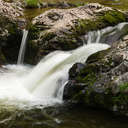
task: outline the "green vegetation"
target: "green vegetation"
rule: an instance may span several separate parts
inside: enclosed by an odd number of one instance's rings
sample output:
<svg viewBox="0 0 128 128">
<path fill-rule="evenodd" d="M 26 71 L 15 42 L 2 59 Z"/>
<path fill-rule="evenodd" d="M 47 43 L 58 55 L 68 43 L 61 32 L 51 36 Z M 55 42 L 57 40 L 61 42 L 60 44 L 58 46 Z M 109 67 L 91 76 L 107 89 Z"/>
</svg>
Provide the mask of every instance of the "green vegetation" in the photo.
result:
<svg viewBox="0 0 128 128">
<path fill-rule="evenodd" d="M 125 16 L 123 16 L 125 15 L 118 11 L 109 11 L 104 15 L 103 20 L 111 25 L 114 25 L 119 23 L 120 22 L 125 22 L 126 20 Z"/>
<path fill-rule="evenodd" d="M 91 86 L 92 85 L 93 85 L 96 80 L 96 74 L 97 66 L 94 64 L 92 64 L 87 66 L 82 70 L 81 71 L 79 75 L 76 79 L 77 79 L 77 81 L 84 83 L 87 85 Z"/>
<path fill-rule="evenodd" d="M 72 30 L 74 33 L 75 34 L 78 36 L 78 35 L 82 35 L 89 31 L 91 31 L 103 28 L 110 25 L 114 25 L 119 23 L 121 22 L 125 22 L 126 20 L 126 16 L 124 14 L 117 10 L 113 10 L 111 11 L 103 12 L 103 14 L 96 19 L 89 20 L 85 19 L 86 20 L 80 19 L 75 22 L 75 26 L 76 27 L 72 28 Z"/>
<path fill-rule="evenodd" d="M 26 0 L 26 4 L 28 4 L 26 6 L 30 8 L 38 7 L 39 5 L 39 0 Z"/>
<path fill-rule="evenodd" d="M 128 90 L 128 83 L 124 83 L 120 85 L 120 91 L 122 92 L 126 90 L 127 88 Z"/>
<path fill-rule="evenodd" d="M 128 104 L 128 95 L 121 93 L 116 96 L 113 96 L 112 99 L 114 104 L 121 105 L 123 105 Z"/>
</svg>

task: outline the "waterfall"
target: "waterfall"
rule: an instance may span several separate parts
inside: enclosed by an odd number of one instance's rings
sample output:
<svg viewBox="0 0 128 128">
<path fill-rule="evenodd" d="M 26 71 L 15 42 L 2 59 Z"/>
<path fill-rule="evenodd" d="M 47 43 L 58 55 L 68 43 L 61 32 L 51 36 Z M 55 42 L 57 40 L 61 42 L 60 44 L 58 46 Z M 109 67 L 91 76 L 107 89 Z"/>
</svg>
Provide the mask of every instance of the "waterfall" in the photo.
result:
<svg viewBox="0 0 128 128">
<path fill-rule="evenodd" d="M 23 29 L 23 35 L 20 48 L 18 57 L 17 64 L 23 64 L 25 52 L 26 46 L 27 37 L 28 33 L 28 30 Z"/>
<path fill-rule="evenodd" d="M 62 103 L 63 101 L 62 96 L 63 98 L 63 93 L 64 87 L 66 83 L 68 80 L 68 72 L 70 68 L 74 63 L 79 62 L 83 62 L 92 54 L 98 51 L 104 50 L 110 47 L 106 44 L 94 43 L 95 44 L 91 44 L 85 45 L 75 50 L 67 52 L 59 51 L 58 51 L 51 53 L 40 61 L 35 67 L 31 67 L 23 65 L 11 65 L 3 66 L 9 70 L 0 73 L 0 101 L 2 101 L 10 104 L 14 103 L 15 104 L 24 104 L 35 105 L 39 104 L 38 105 L 42 104 L 44 106 L 53 105 L 56 103 Z"/>
<path fill-rule="evenodd" d="M 101 30 L 89 32 L 87 35 L 85 35 L 83 40 L 86 45 L 86 43 L 87 41 L 87 44 L 94 43 L 103 43 L 111 45 L 111 43 L 115 42 L 120 39 L 122 38 L 122 36 L 127 34 L 128 32 L 128 24 L 126 21 L 125 23 L 121 23 L 116 26 L 112 27 L 111 26 L 103 29 Z"/>
<path fill-rule="evenodd" d="M 81 62 L 81 63 L 85 62 L 88 57 L 92 54 L 99 51 L 104 50 L 110 47 L 110 46 L 106 44 L 100 43 L 98 42 L 102 42 L 103 38 L 108 38 L 108 36 L 112 35 L 118 31 L 119 34 L 125 32 L 124 29 L 128 24 L 124 23 L 118 25 L 114 27 L 109 27 L 98 31 L 90 32 L 88 35 L 88 42 L 87 46 L 86 44 L 74 50 L 70 51 L 56 51 L 51 53 L 42 59 L 36 66 L 20 65 L 9 65 L 3 66 L 9 70 L 2 70 L 1 68 L 0 77 L 0 103 L 14 104 L 22 106 L 29 106 L 42 105 L 44 106 L 53 105 L 57 103 L 62 103 L 63 101 L 62 96 L 63 98 L 63 92 L 65 84 L 68 82 L 68 72 L 72 65 L 77 62 Z M 23 32 L 26 33 L 24 38 L 28 37 L 27 36 L 27 32 Z M 23 58 L 21 59 L 23 63 Z M 123 32 L 121 30 L 122 28 Z M 24 41 L 25 43 L 25 38 Z"/>
</svg>

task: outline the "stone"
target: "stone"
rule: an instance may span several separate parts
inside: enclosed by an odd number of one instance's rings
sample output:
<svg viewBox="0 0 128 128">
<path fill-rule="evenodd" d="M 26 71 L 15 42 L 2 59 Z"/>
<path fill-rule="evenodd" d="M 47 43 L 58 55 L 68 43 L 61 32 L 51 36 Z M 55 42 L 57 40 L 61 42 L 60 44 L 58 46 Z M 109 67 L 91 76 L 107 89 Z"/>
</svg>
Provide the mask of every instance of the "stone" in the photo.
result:
<svg viewBox="0 0 128 128">
<path fill-rule="evenodd" d="M 73 66 L 69 71 L 70 77 L 71 79 L 76 77 L 84 67 L 85 65 L 81 63 L 77 63 L 73 65 Z"/>
<path fill-rule="evenodd" d="M 127 116 L 128 110 L 128 58 L 128 51 L 127 53 L 128 45 L 128 41 L 126 40 L 121 39 L 114 44 L 111 48 L 104 51 L 101 51 L 92 55 L 87 59 L 86 64 L 79 72 L 79 73 L 73 68 L 70 69 L 69 76 L 70 76 L 69 81 L 66 86 L 65 88 L 64 97 L 66 101 L 70 101 L 72 104 L 72 101 L 76 103 L 81 103 L 85 105 L 85 106 L 89 106 L 99 108 L 103 108 L 108 110 L 113 111 L 117 114 Z M 82 88 L 80 88 L 76 91 L 73 90 L 73 88 L 76 88 L 80 86 L 78 85 L 82 85 Z M 76 77 L 72 77 L 73 74 L 76 74 Z M 75 67 L 77 70 L 76 64 L 72 67 Z M 70 82 L 70 79 L 76 82 Z"/>
<path fill-rule="evenodd" d="M 19 18 L 17 17 L 23 16 L 23 10 L 19 3 L 18 2 L 14 3 L 9 3 L 2 0 L 0 0 L 0 45 L 1 57 L 0 57 L 2 64 L 14 62 L 16 62 L 19 49 L 20 45 L 20 42 L 22 38 L 22 29 L 20 24 L 21 22 L 21 18 Z M 25 25 L 25 21 L 23 21 Z"/>
<path fill-rule="evenodd" d="M 126 14 L 118 10 L 113 9 L 109 7 L 105 7 L 97 3 L 90 3 L 92 4 L 87 4 L 83 6 L 78 7 L 69 9 L 53 9 L 46 11 L 42 14 L 36 17 L 32 20 L 33 27 L 31 28 L 38 31 L 37 38 L 33 39 L 38 41 L 37 42 L 38 47 L 39 45 L 39 50 L 37 54 L 36 61 L 38 61 L 44 56 L 53 51 L 58 50 L 71 50 L 83 45 L 83 41 L 82 36 L 86 35 L 89 31 L 91 31 L 104 28 L 111 25 L 112 26 L 125 21 L 127 20 L 126 15 Z M 113 40 L 117 39 L 116 36 Z M 30 27 L 30 31 L 33 32 L 31 29 Z"/>
<path fill-rule="evenodd" d="M 128 35 L 126 35 L 123 39 L 124 41 L 128 40 Z"/>
</svg>

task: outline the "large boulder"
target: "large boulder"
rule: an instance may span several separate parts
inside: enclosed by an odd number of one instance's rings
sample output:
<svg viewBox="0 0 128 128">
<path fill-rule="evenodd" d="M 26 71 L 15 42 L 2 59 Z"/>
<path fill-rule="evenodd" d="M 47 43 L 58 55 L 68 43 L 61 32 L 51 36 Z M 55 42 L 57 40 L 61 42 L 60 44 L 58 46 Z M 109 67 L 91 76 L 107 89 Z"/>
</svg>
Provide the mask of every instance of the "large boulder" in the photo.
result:
<svg viewBox="0 0 128 128">
<path fill-rule="evenodd" d="M 8 62 L 12 62 L 16 61 L 20 44 L 20 43 L 22 36 L 22 30 L 21 26 L 23 26 L 24 22 L 24 21 L 16 17 L 22 16 L 23 14 L 23 9 L 19 6 L 17 6 L 17 3 L 9 3 L 2 0 L 0 0 L 0 48 L 1 54 L 0 59 L 3 58 L 4 58 L 4 63 L 8 61 Z"/>
<path fill-rule="evenodd" d="M 38 62 L 44 55 L 45 55 L 52 51 L 57 50 L 69 50 L 74 49 L 80 46 L 84 43 L 82 37 L 84 35 L 88 32 L 92 30 L 95 30 L 103 28 L 107 26 L 112 26 L 125 21 L 127 20 L 127 16 L 125 14 L 118 10 L 113 9 L 109 7 L 105 7 L 99 4 L 95 3 L 91 3 L 84 6 L 79 7 L 70 9 L 52 9 L 48 11 L 47 11 L 40 15 L 34 18 L 32 22 L 33 24 L 30 29 L 32 34 L 36 32 L 35 36 L 32 36 L 33 40 L 33 42 L 39 46 L 38 58 L 37 56 L 36 58 Z"/>
<path fill-rule="evenodd" d="M 70 69 L 69 74 L 69 81 L 65 88 L 64 95 L 64 99 L 73 102 L 77 103 L 81 103 L 87 106 L 102 108 L 104 108 L 115 112 L 118 114 L 122 114 L 128 116 L 128 35 L 126 35 L 122 40 L 117 42 L 110 48 L 104 51 L 99 52 L 94 54 L 89 57 L 87 61 L 85 66 L 81 69 L 79 68 L 80 71 L 78 73 L 78 66 L 76 66 L 76 64 Z M 71 90 L 75 90 L 76 91 L 71 91 Z"/>
</svg>

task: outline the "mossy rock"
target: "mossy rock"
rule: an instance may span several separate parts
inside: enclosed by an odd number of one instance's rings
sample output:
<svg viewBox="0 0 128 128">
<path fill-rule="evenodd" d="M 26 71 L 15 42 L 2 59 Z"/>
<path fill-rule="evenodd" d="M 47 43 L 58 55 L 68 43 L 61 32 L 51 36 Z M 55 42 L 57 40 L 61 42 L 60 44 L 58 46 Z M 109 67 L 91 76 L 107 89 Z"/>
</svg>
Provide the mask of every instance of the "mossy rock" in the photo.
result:
<svg viewBox="0 0 128 128">
<path fill-rule="evenodd" d="M 5 59 L 6 57 L 6 62 L 11 63 L 13 63 L 17 61 L 17 58 L 19 50 L 22 37 L 22 30 L 20 30 L 18 26 L 18 22 L 14 21 L 11 21 L 9 18 L 2 16 L 0 20 L 0 30 L 1 28 L 0 35 L 0 45 L 2 53 L 2 57 L 3 55 Z"/>
<path fill-rule="evenodd" d="M 75 34 L 78 36 L 79 35 L 83 35 L 90 31 L 92 31 L 104 28 L 108 26 L 111 26 L 119 24 L 117 23 L 125 22 L 127 20 L 127 16 L 123 13 L 117 10 L 110 10 L 112 11 L 102 12 L 104 13 L 100 15 L 102 16 L 99 16 L 95 19 L 91 20 L 77 19 L 79 20 L 75 21 L 75 26 L 72 30 L 74 33 Z"/>
<path fill-rule="evenodd" d="M 76 85 L 77 86 L 82 88 L 76 93 L 71 93 L 74 95 L 70 95 L 69 99 L 65 99 L 76 103 L 81 103 L 82 105 L 91 107 L 100 108 L 106 109 L 114 112 L 119 115 L 123 115 L 128 116 L 128 67 L 128 63 L 123 55 L 127 55 L 127 49 L 128 45 L 126 45 L 128 41 L 121 42 L 123 41 L 118 41 L 114 46 L 106 50 L 98 52 L 90 56 L 87 61 L 85 66 L 81 69 L 79 73 L 76 72 L 74 68 L 73 72 L 68 72 L 76 74 L 75 77 L 71 77 L 71 80 L 75 82 L 70 83 L 73 88 L 74 85 L 77 89 Z M 72 76 L 70 73 L 68 77 Z"/>
<path fill-rule="evenodd" d="M 122 83 L 120 86 L 120 92 L 126 92 L 127 94 L 128 88 L 128 82 L 124 82 L 126 83 Z"/>
<path fill-rule="evenodd" d="M 125 22 L 126 20 L 125 14 L 124 14 L 119 11 L 115 10 L 113 11 L 109 11 L 106 13 L 105 14 L 102 18 L 102 20 L 111 25 L 113 25 L 117 24 L 121 22 Z"/>
<path fill-rule="evenodd" d="M 51 25 L 44 22 L 42 24 L 40 23 L 35 24 L 36 29 L 38 29 L 39 34 L 39 38 L 40 50 L 38 51 L 45 51 L 64 50 L 71 50 L 76 48 L 80 46 L 84 43 L 81 37 L 85 35 L 90 31 L 98 30 L 104 28 L 108 26 L 113 26 L 118 24 L 119 23 L 127 21 L 127 15 L 117 10 L 111 9 L 112 10 L 105 11 L 95 14 L 94 18 L 86 19 L 86 18 L 84 19 L 78 18 L 71 21 L 72 23 L 72 25 L 68 28 L 70 29 L 65 28 L 61 29 L 62 28 L 56 28 L 58 29 L 54 32 L 53 28 L 54 25 L 56 26 L 58 20 L 57 21 L 53 21 L 53 26 L 51 23 Z M 39 58 L 47 54 L 44 52 L 38 52 Z M 60 18 L 58 19 L 62 20 L 63 20 L 63 16 L 56 11 L 53 13 L 57 13 L 57 14 Z M 51 14 L 54 12 L 48 11 L 48 13 L 44 14 L 45 17 L 49 17 L 47 16 L 49 13 Z M 49 22 L 51 22 L 50 20 Z M 43 28 L 42 30 L 42 26 Z"/>
</svg>

